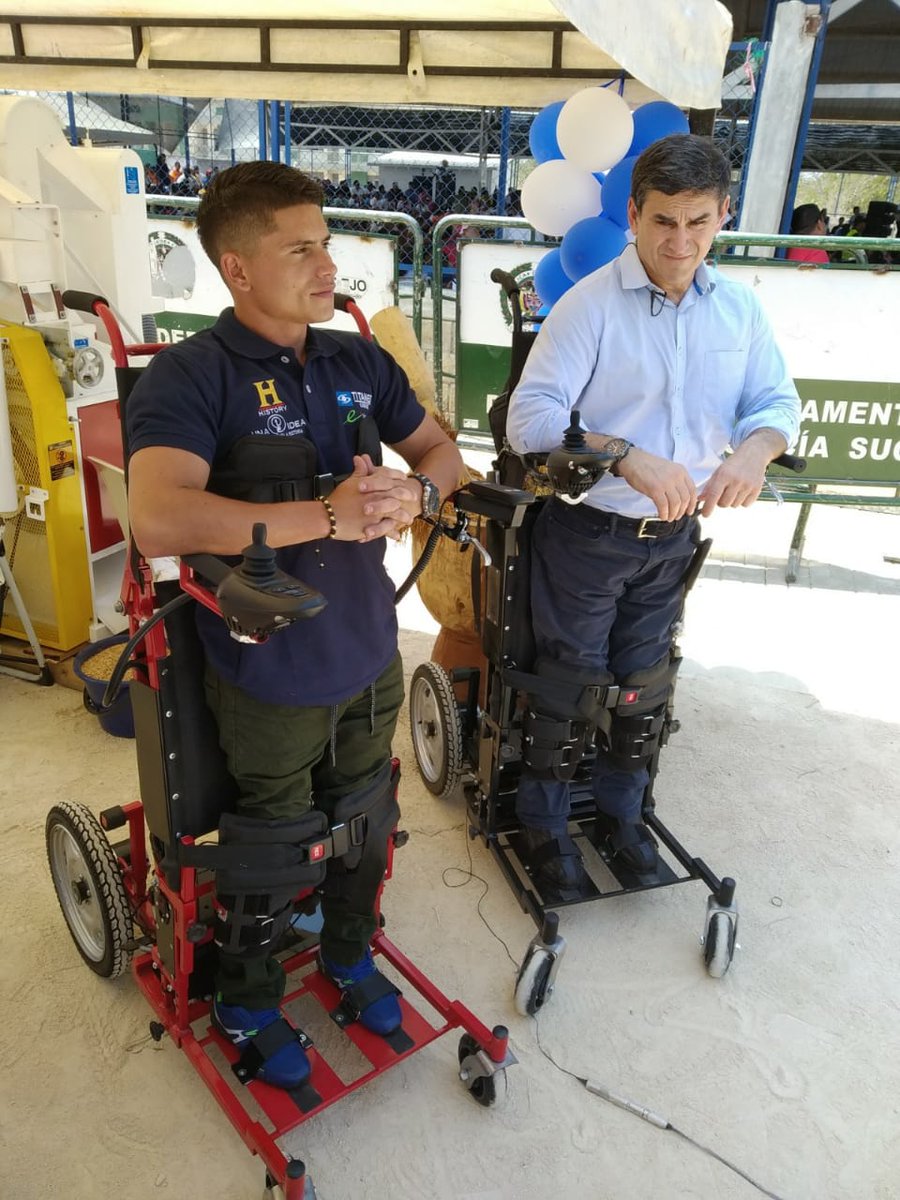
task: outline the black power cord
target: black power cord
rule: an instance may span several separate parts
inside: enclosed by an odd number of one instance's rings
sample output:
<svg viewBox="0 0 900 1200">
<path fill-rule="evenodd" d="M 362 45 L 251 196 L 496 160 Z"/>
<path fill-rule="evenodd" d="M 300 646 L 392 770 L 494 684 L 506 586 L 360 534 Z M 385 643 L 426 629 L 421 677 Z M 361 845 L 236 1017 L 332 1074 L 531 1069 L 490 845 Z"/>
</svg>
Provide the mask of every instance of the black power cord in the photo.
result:
<svg viewBox="0 0 900 1200">
<path fill-rule="evenodd" d="M 697 1141 L 672 1124 L 668 1119 L 606 1088 L 602 1085 L 559 1064 L 541 1043 L 539 1019 L 536 1013 L 534 1021 L 536 1043 L 540 1052 L 557 1070 L 582 1084 L 591 1094 L 596 1095 L 654 1125 L 661 1130 L 670 1132 L 711 1157 L 742 1178 L 769 1200 L 784 1200 L 779 1195 L 768 1190 L 740 1168 L 711 1148 Z M 507 944 L 491 926 L 481 911 L 481 905 L 489 890 L 488 882 L 473 871 L 471 848 L 467 837 L 468 868 L 446 867 L 441 875 L 444 885 L 451 888 L 466 886 L 473 879 L 483 883 L 483 890 L 476 904 L 476 910 L 480 919 L 491 934 L 503 947 L 514 968 L 518 971 L 520 965 L 513 957 Z M 460 883 L 449 883 L 448 876 L 453 871 L 465 876 Z"/>
</svg>

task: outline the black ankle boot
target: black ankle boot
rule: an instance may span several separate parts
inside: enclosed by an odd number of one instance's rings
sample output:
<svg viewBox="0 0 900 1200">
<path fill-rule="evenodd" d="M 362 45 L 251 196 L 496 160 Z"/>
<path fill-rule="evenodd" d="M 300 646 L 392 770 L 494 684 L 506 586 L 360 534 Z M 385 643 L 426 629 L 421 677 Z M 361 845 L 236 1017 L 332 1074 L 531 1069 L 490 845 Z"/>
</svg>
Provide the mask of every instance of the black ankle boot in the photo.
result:
<svg viewBox="0 0 900 1200">
<path fill-rule="evenodd" d="M 556 835 L 548 831 L 522 825 L 521 830 L 527 864 L 531 869 L 536 882 L 561 890 L 582 890 L 591 883 L 584 869 L 582 856 L 568 833 Z"/>
</svg>

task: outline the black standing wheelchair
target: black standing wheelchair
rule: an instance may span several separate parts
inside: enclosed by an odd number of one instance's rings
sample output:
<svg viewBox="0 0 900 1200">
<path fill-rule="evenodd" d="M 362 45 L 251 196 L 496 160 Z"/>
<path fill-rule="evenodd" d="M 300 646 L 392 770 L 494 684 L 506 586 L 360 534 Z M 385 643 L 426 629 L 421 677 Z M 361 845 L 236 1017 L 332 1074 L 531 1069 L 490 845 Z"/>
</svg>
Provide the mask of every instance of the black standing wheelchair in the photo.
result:
<svg viewBox="0 0 900 1200">
<path fill-rule="evenodd" d="M 524 329 L 518 283 L 507 273 L 496 269 L 490 277 L 507 291 L 514 320 L 510 377 L 489 411 L 496 458 L 491 479 L 469 483 L 453 496 L 453 517 L 434 525 L 466 551 L 473 547 L 472 575 L 473 609 L 483 655 L 482 664 L 446 670 L 436 662 L 422 663 L 413 676 L 409 701 L 411 733 L 417 764 L 425 785 L 438 797 L 464 790 L 470 837 L 482 837 L 522 907 L 539 926 L 522 959 L 515 986 L 515 1005 L 522 1015 L 534 1015 L 551 996 L 566 943 L 559 933 L 559 911 L 567 906 L 699 879 L 709 890 L 701 944 L 707 972 L 717 978 L 726 975 L 735 953 L 738 923 L 734 878 L 716 875 L 702 859 L 689 853 L 657 815 L 654 788 L 661 750 L 680 725 L 674 715 L 674 682 L 670 686 L 661 717 L 659 727 L 642 804 L 642 819 L 659 844 L 658 866 L 652 873 L 637 874 L 611 852 L 612 823 L 597 811 L 590 785 L 592 767 L 605 732 L 595 723 L 570 783 L 571 805 L 569 832 L 583 856 L 589 883 L 576 893 L 555 891 L 535 880 L 514 808 L 522 761 L 523 721 L 527 694 L 539 693 L 546 680 L 532 673 L 534 650 L 530 616 L 529 577 L 531 532 L 541 504 L 554 493 L 576 503 L 602 475 L 612 460 L 587 448 L 576 411 L 561 447 L 547 455 L 515 455 L 504 438 L 509 400 L 538 329 Z M 607 688 L 589 700 L 607 710 L 632 706 L 641 714 L 640 689 Z M 685 598 L 701 570 L 712 539 L 700 542 L 683 580 Z M 673 626 L 670 653 L 675 680 L 684 604 Z M 801 472 L 803 460 L 784 454 L 777 464 Z"/>
<path fill-rule="evenodd" d="M 50 872 L 63 915 L 81 958 L 98 976 L 116 977 L 129 968 L 154 1013 L 149 1032 L 157 1042 L 166 1034 L 187 1056 L 250 1150 L 265 1163 L 265 1195 L 271 1200 L 314 1200 L 315 1188 L 303 1162 L 284 1150 L 281 1139 L 298 1125 L 451 1030 L 463 1031 L 458 1046 L 459 1076 L 472 1098 L 488 1108 L 505 1095 L 505 1068 L 514 1063 L 505 1026 L 485 1027 L 460 1001 L 448 999 L 386 936 L 378 898 L 372 951 L 402 981 L 402 1027 L 385 1040 L 362 1027 L 353 1008 L 316 967 L 321 890 L 332 865 L 352 870 L 367 836 L 367 815 L 347 813 L 332 826 L 320 811 L 307 814 L 295 845 L 236 845 L 227 835 L 238 788 L 229 774 L 203 690 L 203 652 L 195 625 L 195 605 L 201 604 L 220 614 L 234 636 L 247 643 L 261 642 L 295 620 L 314 619 L 325 603 L 322 595 L 277 569 L 260 523 L 236 566 L 209 555 L 183 557 L 173 578 L 162 579 L 131 544 L 121 599 L 132 633 L 109 680 L 102 707 L 111 707 L 127 671 L 134 719 L 141 800 L 107 808 L 96 817 L 86 806 L 60 802 L 49 811 L 45 827 Z M 254 1078 L 260 1064 L 226 1040 L 209 1021 L 215 959 L 216 885 L 249 866 L 295 883 L 294 916 L 276 948 L 289 980 L 282 1010 L 302 1002 L 315 1019 L 324 1011 L 359 1051 L 365 1068 L 350 1080 L 298 1031 L 313 1067 L 305 1085 L 287 1092 Z M 63 296 L 67 307 L 96 314 L 105 323 L 114 352 L 124 439 L 124 405 L 140 369 L 127 361 L 165 348 L 156 344 L 127 346 L 104 299 L 70 291 Z M 395 828 L 388 835 L 385 880 L 390 878 L 394 849 L 406 843 L 406 833 Z M 366 333 L 363 315 L 343 296 L 339 301 Z M 399 780 L 398 760 L 391 767 L 395 795 Z"/>
</svg>

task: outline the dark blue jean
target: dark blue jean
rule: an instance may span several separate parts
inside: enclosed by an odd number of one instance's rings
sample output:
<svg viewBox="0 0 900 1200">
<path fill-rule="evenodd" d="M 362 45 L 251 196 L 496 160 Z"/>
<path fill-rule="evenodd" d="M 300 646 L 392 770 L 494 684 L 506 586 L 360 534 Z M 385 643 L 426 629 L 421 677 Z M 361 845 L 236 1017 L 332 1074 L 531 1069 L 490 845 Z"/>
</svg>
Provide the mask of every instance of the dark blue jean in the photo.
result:
<svg viewBox="0 0 900 1200">
<path fill-rule="evenodd" d="M 538 516 L 532 535 L 531 591 L 532 621 L 537 656 L 553 659 L 564 665 L 611 673 L 618 682 L 661 661 L 670 647 L 672 626 L 682 605 L 684 576 L 695 549 L 696 520 L 669 537 L 640 539 L 630 532 L 599 533 L 590 509 L 549 499 Z M 524 767 L 517 794 L 516 812 L 522 824 L 559 833 L 565 830 L 570 807 L 568 783 L 536 779 Z M 631 772 L 612 767 L 601 752 L 598 756 L 591 784 L 599 810 L 626 821 L 639 820 L 642 796 L 650 778 L 646 768 Z"/>
</svg>

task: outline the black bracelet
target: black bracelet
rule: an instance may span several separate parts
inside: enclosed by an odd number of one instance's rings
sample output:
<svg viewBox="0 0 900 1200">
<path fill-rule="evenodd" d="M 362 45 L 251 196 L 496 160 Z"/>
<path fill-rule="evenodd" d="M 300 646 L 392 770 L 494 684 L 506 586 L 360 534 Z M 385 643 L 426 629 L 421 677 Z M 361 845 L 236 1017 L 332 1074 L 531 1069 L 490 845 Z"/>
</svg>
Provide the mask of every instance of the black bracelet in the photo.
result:
<svg viewBox="0 0 900 1200">
<path fill-rule="evenodd" d="M 336 516 L 331 502 L 327 498 L 321 497 L 319 499 L 324 506 L 329 520 L 329 527 L 328 539 L 334 539 L 337 537 L 337 525 Z"/>
</svg>

